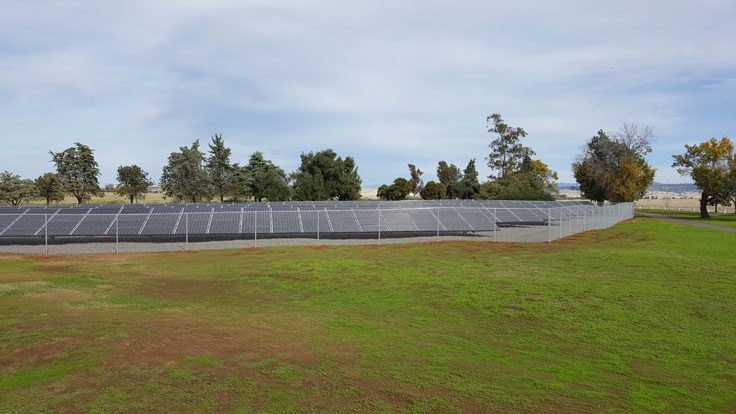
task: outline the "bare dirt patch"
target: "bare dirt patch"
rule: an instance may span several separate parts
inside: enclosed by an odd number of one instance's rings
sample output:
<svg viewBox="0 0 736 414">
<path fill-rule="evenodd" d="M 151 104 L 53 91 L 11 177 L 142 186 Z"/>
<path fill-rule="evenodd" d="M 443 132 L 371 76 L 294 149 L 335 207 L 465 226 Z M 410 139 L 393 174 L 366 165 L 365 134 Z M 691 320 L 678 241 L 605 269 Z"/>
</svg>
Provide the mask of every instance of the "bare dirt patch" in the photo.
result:
<svg viewBox="0 0 736 414">
<path fill-rule="evenodd" d="M 38 271 L 43 273 L 54 274 L 64 273 L 73 267 L 67 264 L 39 264 L 34 268 Z"/>
<path fill-rule="evenodd" d="M 52 289 L 47 291 L 27 294 L 25 297 L 32 298 L 45 299 L 49 299 L 63 301 L 68 301 L 85 299 L 90 296 L 88 293 L 76 290 L 68 289 Z"/>
<path fill-rule="evenodd" d="M 5 292 L 15 290 L 21 290 L 39 288 L 49 285 L 47 282 L 37 281 L 31 281 L 29 282 L 2 283 L 0 283 L 0 292 Z"/>
<path fill-rule="evenodd" d="M 205 302 L 220 299 L 232 299 L 234 286 L 231 282 L 219 279 L 201 279 L 147 278 L 144 285 L 136 286 L 129 291 L 134 295 L 161 300 Z"/>
<path fill-rule="evenodd" d="M 0 356 L 0 367 L 7 368 L 11 368 L 23 365 L 28 365 L 31 361 L 35 364 L 40 364 L 58 360 L 59 356 L 64 354 L 67 350 L 79 347 L 88 341 L 84 338 L 57 337 L 40 344 L 15 348 Z"/>
<path fill-rule="evenodd" d="M 28 256 L 18 255 L 17 255 L 0 254 L 0 261 L 15 261 L 24 260 L 28 258 Z"/>
<path fill-rule="evenodd" d="M 121 338 L 114 344 L 107 363 L 113 366 L 120 364 L 163 365 L 170 365 L 186 356 L 206 355 L 222 358 L 235 358 L 242 361 L 251 362 L 275 358 L 288 361 L 293 365 L 303 367 L 313 366 L 320 362 L 320 357 L 312 351 L 314 344 L 309 335 L 299 334 L 298 320 L 293 322 L 297 326 L 285 325 L 276 320 L 258 320 L 251 318 L 239 326 L 217 327 L 210 323 L 181 317 L 142 322 L 133 332 Z"/>
<path fill-rule="evenodd" d="M 330 246 L 305 246 L 304 249 L 309 250 L 328 250 L 332 247 Z"/>
</svg>

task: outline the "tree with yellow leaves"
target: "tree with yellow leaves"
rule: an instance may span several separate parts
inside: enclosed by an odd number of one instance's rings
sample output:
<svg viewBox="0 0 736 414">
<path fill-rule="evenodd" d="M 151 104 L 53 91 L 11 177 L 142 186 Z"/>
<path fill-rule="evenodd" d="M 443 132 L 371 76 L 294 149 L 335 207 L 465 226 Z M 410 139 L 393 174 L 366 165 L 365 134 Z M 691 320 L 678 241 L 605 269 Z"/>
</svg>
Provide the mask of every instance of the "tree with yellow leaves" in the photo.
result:
<svg viewBox="0 0 736 414">
<path fill-rule="evenodd" d="M 673 155 L 674 161 L 672 165 L 681 175 L 689 176 L 701 191 L 700 206 L 700 213 L 702 218 L 710 218 L 707 208 L 709 203 L 720 197 L 729 197 L 733 190 L 733 178 L 736 173 L 736 159 L 734 153 L 734 144 L 729 138 L 724 137 L 719 140 L 712 138 L 697 145 L 685 145 L 685 154 Z"/>
</svg>

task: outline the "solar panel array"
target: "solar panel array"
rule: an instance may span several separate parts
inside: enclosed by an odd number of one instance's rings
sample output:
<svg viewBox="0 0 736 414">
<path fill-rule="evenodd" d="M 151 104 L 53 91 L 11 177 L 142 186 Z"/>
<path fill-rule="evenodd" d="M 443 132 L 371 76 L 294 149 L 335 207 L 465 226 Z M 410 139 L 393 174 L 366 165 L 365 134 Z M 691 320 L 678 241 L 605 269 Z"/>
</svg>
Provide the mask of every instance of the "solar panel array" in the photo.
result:
<svg viewBox="0 0 736 414">
<path fill-rule="evenodd" d="M 498 226 L 525 224 L 545 224 L 550 218 L 550 209 L 556 209 L 561 214 L 588 214 L 594 205 L 586 201 L 442 201 L 351 201 L 206 204 L 148 204 L 59 206 L 0 207 L 0 238 L 44 236 L 108 236 L 117 234 L 123 236 L 200 235 L 268 234 L 327 234 L 374 233 L 471 232 L 498 230 Z"/>
</svg>

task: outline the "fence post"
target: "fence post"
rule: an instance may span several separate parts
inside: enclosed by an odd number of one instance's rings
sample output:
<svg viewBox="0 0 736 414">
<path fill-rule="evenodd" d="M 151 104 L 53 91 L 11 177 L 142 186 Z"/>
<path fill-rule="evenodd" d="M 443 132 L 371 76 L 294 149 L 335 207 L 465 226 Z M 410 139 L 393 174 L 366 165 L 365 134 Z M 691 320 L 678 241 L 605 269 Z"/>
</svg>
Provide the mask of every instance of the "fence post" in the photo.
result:
<svg viewBox="0 0 736 414">
<path fill-rule="evenodd" d="M 552 242 L 551 241 L 551 208 L 548 208 L 548 243 Z"/>
<path fill-rule="evenodd" d="M 189 251 L 189 244 L 188 246 L 189 238 L 189 231 L 188 233 L 189 227 L 189 221 L 188 216 L 189 218 L 189 213 L 185 213 L 185 250 Z"/>
<path fill-rule="evenodd" d="M 497 208 L 494 208 L 493 221 L 493 226 L 494 242 L 497 242 L 498 240 L 498 235 L 497 237 L 498 230 L 498 226 L 496 222 L 497 220 Z"/>
<path fill-rule="evenodd" d="M 254 248 L 256 248 L 258 247 L 257 242 L 257 224 L 258 226 L 257 215 L 258 211 L 256 209 L 254 212 Z"/>
<path fill-rule="evenodd" d="M 119 254 L 119 231 L 118 218 L 116 215 L 115 222 L 115 231 L 116 235 L 115 238 L 115 253 L 118 254 Z"/>
<path fill-rule="evenodd" d="M 380 206 L 378 206 L 378 239 L 379 245 L 381 242 L 381 213 Z"/>
<path fill-rule="evenodd" d="M 319 247 L 320 243 L 320 212 L 321 211 L 317 210 L 317 244 Z"/>
<path fill-rule="evenodd" d="M 561 239 L 563 238 L 563 234 L 562 213 L 563 209 L 562 207 L 558 207 L 559 215 L 559 220 L 558 224 L 559 228 L 559 239 Z"/>
<path fill-rule="evenodd" d="M 441 208 L 437 207 L 437 216 L 436 214 L 437 225 L 436 238 L 439 243 L 440 233 L 440 209 Z"/>
<path fill-rule="evenodd" d="M 568 214 L 568 236 L 573 234 L 572 231 L 572 211 L 569 207 L 567 208 Z"/>
<path fill-rule="evenodd" d="M 46 257 L 47 256 L 49 255 L 48 238 L 48 214 L 44 214 L 45 218 L 44 231 L 45 253 Z"/>
</svg>

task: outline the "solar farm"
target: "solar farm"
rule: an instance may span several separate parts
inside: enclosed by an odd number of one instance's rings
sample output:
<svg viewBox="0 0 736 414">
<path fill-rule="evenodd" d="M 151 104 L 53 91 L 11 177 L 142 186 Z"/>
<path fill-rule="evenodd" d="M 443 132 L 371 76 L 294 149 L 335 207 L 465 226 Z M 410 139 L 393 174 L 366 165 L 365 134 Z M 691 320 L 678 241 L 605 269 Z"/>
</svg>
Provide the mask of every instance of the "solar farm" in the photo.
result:
<svg viewBox="0 0 736 414">
<path fill-rule="evenodd" d="M 592 218 L 607 210 L 586 201 L 409 201 L 388 202 L 355 201 L 302 202 L 203 204 L 147 204 L 56 206 L 0 207 L 0 244 L 24 244 L 102 241 L 200 241 L 231 239 L 315 238 L 349 239 L 386 238 L 433 236 L 491 236 L 500 240 L 506 235 L 520 234 L 521 229 L 540 236 L 531 241 L 548 241 L 572 233 L 600 227 Z M 628 217 L 623 215 L 623 209 L 619 206 L 609 213 L 609 225 Z M 578 218 L 584 222 L 573 227 L 562 228 L 562 223 Z"/>
</svg>

